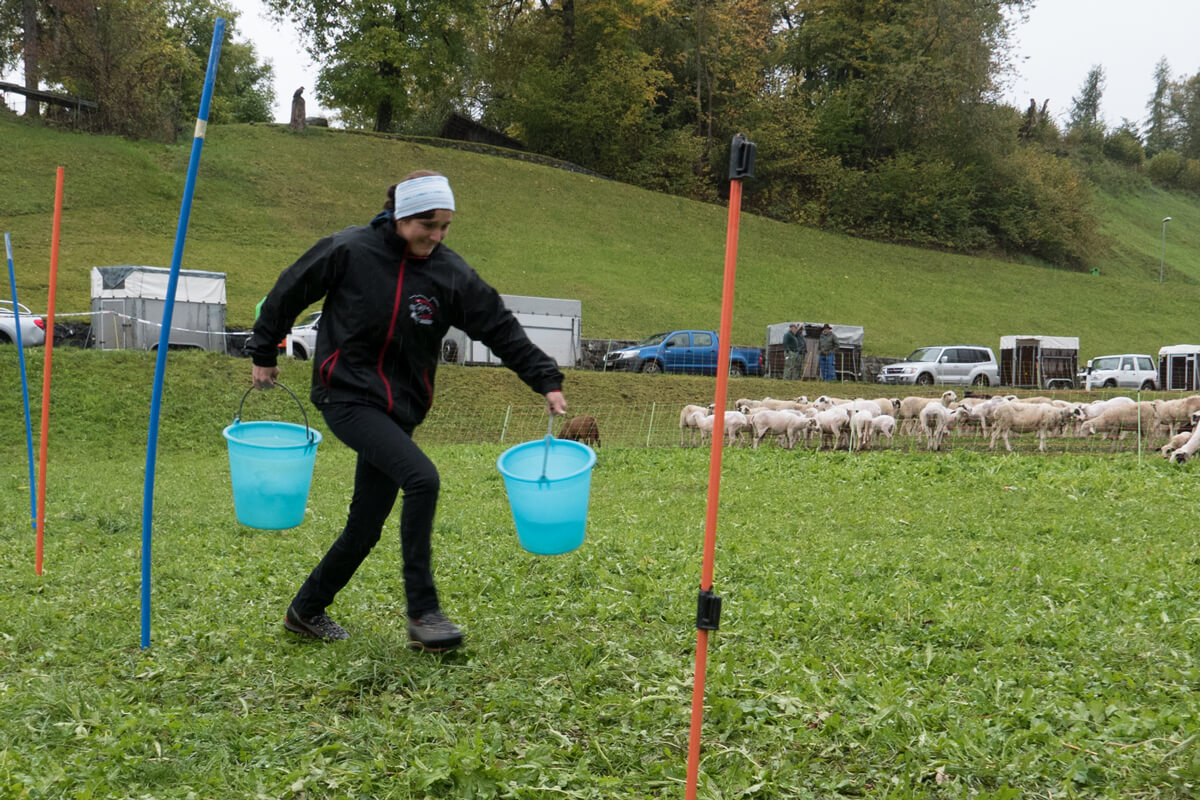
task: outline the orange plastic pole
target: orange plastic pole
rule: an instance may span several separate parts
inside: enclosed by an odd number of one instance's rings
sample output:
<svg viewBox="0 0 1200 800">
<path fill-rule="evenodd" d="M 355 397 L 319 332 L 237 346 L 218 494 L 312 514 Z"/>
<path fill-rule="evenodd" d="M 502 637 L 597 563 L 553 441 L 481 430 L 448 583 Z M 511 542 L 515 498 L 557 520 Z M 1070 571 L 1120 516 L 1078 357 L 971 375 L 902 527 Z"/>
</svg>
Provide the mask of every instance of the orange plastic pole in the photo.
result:
<svg viewBox="0 0 1200 800">
<path fill-rule="evenodd" d="M 717 513 L 718 509 L 723 445 L 724 414 L 727 396 L 732 320 L 732 312 L 742 188 L 740 180 L 731 180 L 720 329 L 718 336 L 719 350 L 708 490 L 701 587 L 702 592 L 711 589 L 714 571 Z M 685 796 L 689 800 L 696 800 L 697 790 L 709 630 L 698 628 Z"/>
<path fill-rule="evenodd" d="M 44 358 L 39 455 L 39 473 L 35 570 L 37 576 L 42 574 L 45 521 L 47 454 L 52 356 L 54 340 L 54 327 L 57 273 L 64 179 L 64 168 L 58 167 L 56 174 L 56 186 L 52 229 L 51 258 L 49 280 L 48 309 L 46 319 L 46 340 Z"/>
</svg>

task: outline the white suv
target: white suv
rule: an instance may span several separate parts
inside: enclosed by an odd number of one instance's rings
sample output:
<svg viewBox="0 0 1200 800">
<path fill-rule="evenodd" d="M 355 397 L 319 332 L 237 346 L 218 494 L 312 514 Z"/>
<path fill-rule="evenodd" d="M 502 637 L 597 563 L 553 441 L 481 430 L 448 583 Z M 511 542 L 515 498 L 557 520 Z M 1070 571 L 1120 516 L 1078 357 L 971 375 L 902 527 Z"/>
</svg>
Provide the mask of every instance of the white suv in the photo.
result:
<svg viewBox="0 0 1200 800">
<path fill-rule="evenodd" d="M 286 342 L 286 353 L 299 360 L 311 359 L 315 351 L 318 325 L 322 311 L 314 311 L 309 314 L 298 324 L 292 328 Z"/>
<path fill-rule="evenodd" d="M 1090 391 L 1099 388 L 1129 388 L 1143 390 L 1156 390 L 1158 381 L 1158 375 L 1154 358 L 1146 354 L 1121 354 L 1101 356 L 1089 360 L 1084 371 L 1084 388 Z"/>
<path fill-rule="evenodd" d="M 902 362 L 886 365 L 879 374 L 878 382 L 892 384 L 913 384 L 920 385 L 945 384 L 987 386 L 995 386 L 1000 384 L 999 367 L 991 348 L 980 346 L 955 345 L 924 347 L 915 351 Z"/>
</svg>

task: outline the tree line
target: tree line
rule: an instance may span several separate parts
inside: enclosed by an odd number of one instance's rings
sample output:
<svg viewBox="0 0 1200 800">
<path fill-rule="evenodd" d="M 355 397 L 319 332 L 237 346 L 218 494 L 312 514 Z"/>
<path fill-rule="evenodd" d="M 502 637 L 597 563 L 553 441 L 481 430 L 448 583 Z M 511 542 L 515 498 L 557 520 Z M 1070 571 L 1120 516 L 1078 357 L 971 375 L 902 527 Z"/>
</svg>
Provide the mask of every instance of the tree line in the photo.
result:
<svg viewBox="0 0 1200 800">
<path fill-rule="evenodd" d="M 82 121 L 86 128 L 99 133 L 171 141 L 182 131 L 191 130 L 200 103 L 213 31 L 218 16 L 232 21 L 224 41 L 208 119 L 213 123 L 269 121 L 274 98 L 271 66 L 260 62 L 252 44 L 234 41 L 237 12 L 229 5 L 207 0 L 0 0 L 0 70 L 22 67 L 25 89 L 47 88 L 97 102 L 98 109 Z M 26 116 L 43 116 L 38 103 L 28 103 Z M 52 121 L 63 111 L 49 107 L 44 114 Z"/>
<path fill-rule="evenodd" d="M 1162 186 L 1200 192 L 1200 75 L 1176 79 L 1160 61 L 1145 123 L 1126 121 L 1109 131 L 1100 120 L 1104 69 L 1090 71 L 1062 127 L 1034 100 L 1025 111 L 1002 102 L 1000 88 L 1009 70 L 1011 29 L 1031 0 L 391 0 L 264 0 L 276 18 L 294 21 L 320 70 L 315 94 L 347 126 L 414 135 L 437 135 L 450 112 L 464 114 L 523 143 L 528 150 L 572 162 L 622 181 L 699 200 L 720 200 L 732 136 L 740 132 L 758 145 L 757 175 L 744 200 L 747 209 L 770 217 L 884 240 L 972 252 L 1023 253 L 1066 268 L 1085 268 L 1102 246 L 1089 208 L 1094 185 L 1120 172 L 1143 172 Z M 10 65 L 23 55 L 43 81 L 101 99 L 105 126 L 125 135 L 156 135 L 162 127 L 186 127 L 186 115 L 197 105 L 213 18 L 237 14 L 212 0 L 0 0 L 0 43 Z M 271 69 L 258 63 L 252 45 L 226 43 L 213 108 L 214 122 L 268 119 Z M 35 18 L 37 58 L 28 61 L 30 19 Z M 138 77 L 135 66 L 158 78 Z"/>
</svg>

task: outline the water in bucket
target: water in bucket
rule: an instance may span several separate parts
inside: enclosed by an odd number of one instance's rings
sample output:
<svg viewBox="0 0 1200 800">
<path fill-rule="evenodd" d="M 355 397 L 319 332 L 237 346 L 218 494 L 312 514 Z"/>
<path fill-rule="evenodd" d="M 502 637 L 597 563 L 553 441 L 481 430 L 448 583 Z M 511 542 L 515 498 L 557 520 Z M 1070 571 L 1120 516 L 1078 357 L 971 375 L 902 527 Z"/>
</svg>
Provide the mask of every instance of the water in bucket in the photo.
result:
<svg viewBox="0 0 1200 800">
<path fill-rule="evenodd" d="M 295 527 L 303 521 L 311 482 L 317 447 L 322 438 L 320 433 L 304 425 L 273 421 L 235 422 L 222 431 L 227 440 L 236 517 L 241 524 L 264 530 L 276 530 Z"/>
<path fill-rule="evenodd" d="M 578 548 L 584 541 L 590 486 L 591 471 L 596 459 L 594 451 L 588 446 L 578 442 L 547 437 L 548 441 L 540 440 L 523 443 L 507 450 L 498 458 L 497 467 L 503 476 L 520 544 L 526 551 L 543 555 L 562 554 Z"/>
</svg>

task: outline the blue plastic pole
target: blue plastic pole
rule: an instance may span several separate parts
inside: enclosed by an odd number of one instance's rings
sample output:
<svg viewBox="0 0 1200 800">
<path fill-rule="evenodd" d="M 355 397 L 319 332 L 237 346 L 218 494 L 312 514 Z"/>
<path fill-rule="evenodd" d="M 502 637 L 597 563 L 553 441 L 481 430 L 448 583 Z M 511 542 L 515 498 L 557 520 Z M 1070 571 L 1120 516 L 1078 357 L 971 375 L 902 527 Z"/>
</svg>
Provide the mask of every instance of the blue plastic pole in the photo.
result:
<svg viewBox="0 0 1200 800">
<path fill-rule="evenodd" d="M 13 308 L 18 356 L 26 426 L 31 510 L 31 521 L 34 533 L 37 533 L 37 521 L 35 489 L 36 482 L 33 451 L 28 386 L 21 331 L 21 324 L 10 236 L 7 231 L 4 237 Z"/>
<path fill-rule="evenodd" d="M 143 649 L 149 647 L 151 615 L 151 562 L 153 515 L 153 498 L 159 415 L 176 291 L 199 163 L 205 137 L 209 110 L 225 26 L 224 18 L 217 17 L 215 23 L 205 81 L 198 115 L 177 229 L 157 352 L 156 365 L 150 412 L 143 504 L 142 574 L 141 591 L 141 645 Z"/>
</svg>

